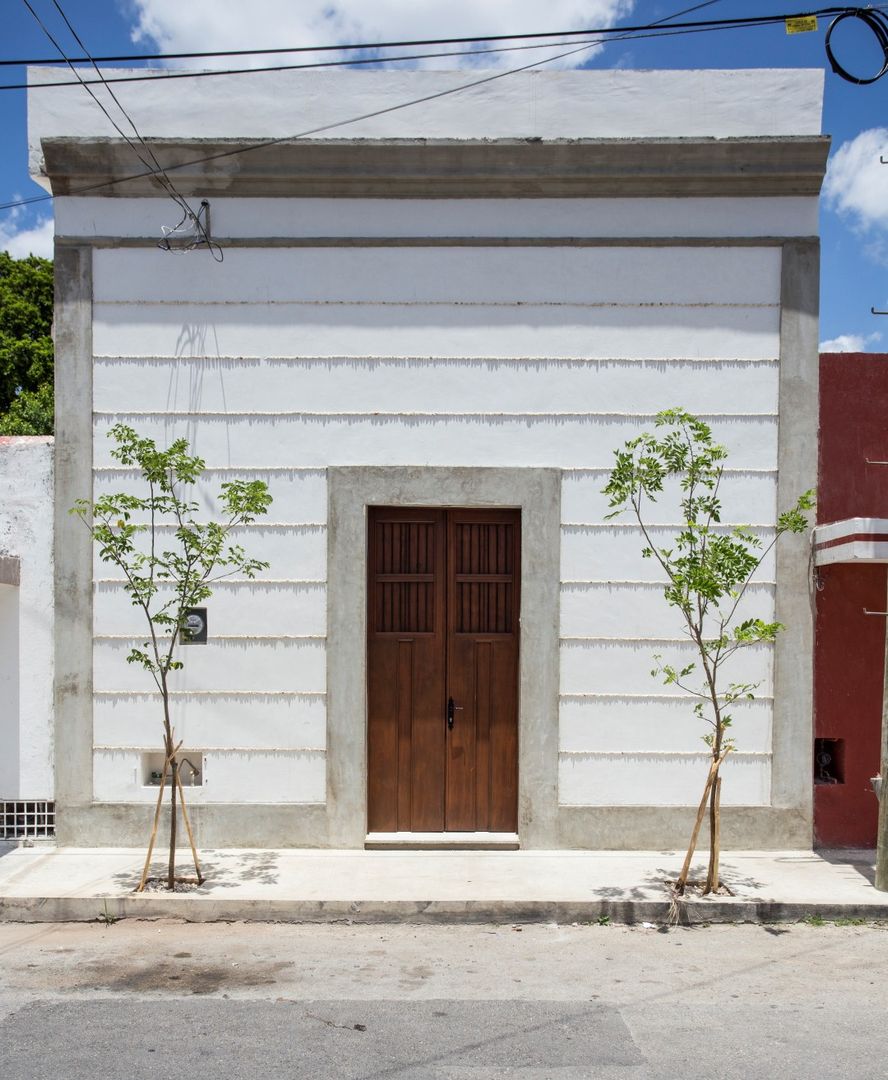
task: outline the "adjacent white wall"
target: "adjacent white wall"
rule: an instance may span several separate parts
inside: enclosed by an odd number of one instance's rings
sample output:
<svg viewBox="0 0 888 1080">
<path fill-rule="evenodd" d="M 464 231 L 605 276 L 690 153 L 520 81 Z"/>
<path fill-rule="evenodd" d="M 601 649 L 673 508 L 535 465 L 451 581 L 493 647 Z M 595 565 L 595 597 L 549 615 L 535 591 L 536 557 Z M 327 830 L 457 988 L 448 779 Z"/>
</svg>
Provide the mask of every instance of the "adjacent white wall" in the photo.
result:
<svg viewBox="0 0 888 1080">
<path fill-rule="evenodd" d="M 697 802 L 706 753 L 689 704 L 650 678 L 651 654 L 685 656 L 677 619 L 664 607 L 657 577 L 629 523 L 605 521 L 601 491 L 616 447 L 650 423 L 657 409 L 680 404 L 707 417 L 733 454 L 722 493 L 728 523 L 751 523 L 767 538 L 776 515 L 780 247 L 632 247 L 229 248 L 220 266 L 203 251 L 177 257 L 146 248 L 94 251 L 94 323 L 95 493 L 118 489 L 134 479 L 111 460 L 106 433 L 120 419 L 163 441 L 184 434 L 209 467 L 198 497 L 210 513 L 213 489 L 230 476 L 266 479 L 275 499 L 269 519 L 242 532 L 246 547 L 272 565 L 256 582 L 226 582 L 209 603 L 210 644 L 185 653 L 186 667 L 176 681 L 175 720 L 179 737 L 205 754 L 206 784 L 194 797 L 204 801 L 316 802 L 324 800 L 326 465 L 558 466 L 564 470 L 562 544 L 562 685 L 560 801 L 572 805 L 685 805 Z M 139 784 L 140 753 L 157 746 L 157 705 L 124 656 L 142 627 L 111 571 L 97 564 L 95 607 L 95 793 L 102 800 L 151 800 L 154 794 Z M 768 804 L 770 783 L 771 652 L 761 648 L 738 662 L 737 677 L 761 680 L 760 701 L 743 708 L 726 802 Z M 773 616 L 773 562 L 767 563 L 747 609 L 766 618 Z M 517 229 L 511 201 L 491 201 L 487 220 Z M 677 519 L 671 492 L 655 515 L 665 540 Z M 229 201 L 230 217 L 250 236 L 248 207 Z M 415 201 L 409 222 L 435 221 L 434 208 Z M 522 229 L 533 236 L 536 221 L 528 214 Z M 680 212 L 691 219 L 693 199 Z"/>
<path fill-rule="evenodd" d="M 0 437 L 0 556 L 18 557 L 20 564 L 20 585 L 0 585 L 0 800 L 53 799 L 52 728 L 53 641 L 52 472 L 53 439 L 40 437 Z"/>
</svg>

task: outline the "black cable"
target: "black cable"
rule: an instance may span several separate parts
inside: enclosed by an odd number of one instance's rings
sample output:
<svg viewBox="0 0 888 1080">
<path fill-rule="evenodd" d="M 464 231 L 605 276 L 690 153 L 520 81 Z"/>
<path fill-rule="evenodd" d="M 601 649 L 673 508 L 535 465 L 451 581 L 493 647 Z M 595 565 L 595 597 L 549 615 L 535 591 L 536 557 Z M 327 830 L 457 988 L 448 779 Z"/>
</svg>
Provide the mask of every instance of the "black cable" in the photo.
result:
<svg viewBox="0 0 888 1080">
<path fill-rule="evenodd" d="M 476 50 L 465 50 L 425 53 L 416 53 L 334 61 L 320 61 L 312 63 L 198 71 L 162 71 L 156 74 L 113 77 L 106 79 L 69 80 L 38 83 L 0 84 L 0 91 L 13 90 L 39 90 L 74 86 L 116 83 L 128 83 L 207 78 L 288 71 L 310 70 L 371 65 L 392 64 L 426 59 L 474 57 L 511 52 L 533 50 L 553 47 L 553 43 L 528 45 Z M 633 40 L 656 36 L 668 36 L 665 31 L 660 34 L 634 35 Z M 601 40 L 588 40 L 586 44 L 604 44 Z"/>
<path fill-rule="evenodd" d="M 153 73 L 97 79 L 84 79 L 38 83 L 0 84 L 0 90 L 32 90 L 50 89 L 80 85 L 145 82 L 188 79 L 198 79 L 251 74 L 388 64 L 426 59 L 462 57 L 477 57 L 486 55 L 554 47 L 558 43 L 548 43 L 494 48 L 411 54 L 375 56 L 369 58 L 244 68 L 213 69 L 200 71 L 169 71 L 153 69 Z M 655 31 L 656 24 L 651 24 L 651 32 L 646 33 L 627 30 L 625 36 L 607 41 L 603 39 L 587 39 L 585 45 L 609 44 L 623 40 L 643 40 L 653 38 L 723 30 L 756 28 L 773 24 L 773 19 L 765 18 L 732 25 L 701 26 L 694 29 L 684 29 L 682 23 Z"/>
<path fill-rule="evenodd" d="M 154 166 L 169 186 L 172 195 L 181 209 L 191 210 L 175 189 L 153 151 L 139 132 L 134 122 L 110 86 L 108 86 L 100 69 L 74 28 L 61 6 L 58 0 L 52 0 L 53 4 L 77 43 L 89 59 L 101 82 L 106 88 L 110 97 L 128 123 L 138 141 L 145 150 Z M 95 95 L 90 94 L 121 135 L 127 138 Z M 41 22 L 41 26 L 56 46 L 62 51 Z M 28 0 L 23 0 L 33 15 L 34 11 Z M 139 159 L 147 165 L 140 154 Z M 135 150 L 131 142 L 127 139 L 130 146 Z"/>
<path fill-rule="evenodd" d="M 879 9 L 852 9 L 839 14 L 831 23 L 827 31 L 825 41 L 825 49 L 832 71 L 846 81 L 856 85 L 870 85 L 884 76 L 888 70 L 888 17 Z M 848 72 L 836 59 L 831 43 L 832 35 L 837 26 L 849 18 L 860 21 L 872 31 L 883 52 L 883 64 L 878 73 L 870 77 L 857 77 Z"/>
<path fill-rule="evenodd" d="M 198 212 L 196 215 L 187 200 L 175 187 L 151 147 L 139 131 L 134 121 L 108 83 L 101 70 L 65 13 L 59 0 L 51 0 L 74 39 L 86 55 L 114 103 L 128 122 L 137 140 L 147 153 L 162 183 L 170 197 L 183 213 L 182 220 L 170 231 L 175 233 L 186 221 L 190 222 L 206 244 L 217 261 L 223 261 L 224 256 L 219 245 L 212 242 Z M 160 245 L 170 250 L 168 238 L 167 243 Z M 142 163 L 146 164 L 139 154 Z"/>
<path fill-rule="evenodd" d="M 209 238 L 187 201 L 177 190 L 152 150 L 138 131 L 135 124 L 110 87 L 106 89 L 148 154 L 148 160 L 141 154 L 138 147 L 120 126 L 105 106 L 82 78 L 60 44 L 40 18 L 29 0 L 22 0 L 25 6 L 34 18 L 46 36 L 59 52 L 89 95 L 150 174 L 156 178 L 168 195 L 184 215 L 176 230 L 187 220 L 194 222 L 212 249 Z M 52 1 L 75 40 L 88 56 L 88 51 L 62 9 L 58 0 Z M 91 61 L 100 77 L 98 81 L 105 82 L 101 72 L 96 63 Z"/>
<path fill-rule="evenodd" d="M 580 47 L 515 68 L 493 74 L 467 84 L 438 92 L 413 100 L 298 133 L 249 145 L 169 166 L 171 171 L 289 142 L 390 113 L 448 96 L 492 82 L 512 74 L 523 72 L 584 51 L 603 42 L 599 40 L 584 44 Z M 81 187 L 69 194 L 77 195 L 154 175 L 152 169 L 145 172 Z M 13 201 L 0 205 L 0 211 L 52 200 L 55 196 L 48 194 Z M 652 29 L 686 12 L 680 11 L 649 24 Z M 626 30 L 619 40 L 630 39 L 635 40 L 637 36 Z M 682 31 L 671 27 L 661 33 L 676 33 Z"/>
<path fill-rule="evenodd" d="M 94 58 L 97 63 L 156 60 L 189 59 L 334 51 L 344 52 L 443 45 L 454 45 L 498 41 L 523 40 L 546 38 L 584 37 L 588 35 L 620 35 L 648 30 L 665 22 L 708 6 L 721 0 L 706 0 L 656 22 L 635 26 L 618 26 L 561 31 L 498 35 L 486 35 L 425 39 L 412 39 L 384 42 L 215 51 L 98 56 Z M 790 18 L 808 15 L 827 16 L 859 9 L 841 5 L 811 11 L 755 17 L 738 17 L 721 20 L 692 21 L 676 25 L 686 28 L 706 28 L 710 26 L 741 26 L 748 23 L 780 23 Z M 0 59 L 0 66 L 25 65 L 56 65 L 64 62 L 56 58 L 20 59 Z M 73 59 L 87 61 L 87 57 Z"/>
<path fill-rule="evenodd" d="M 529 70 L 588 49 L 604 42 L 596 41 L 577 49 L 562 53 L 515 68 L 493 74 L 466 84 L 330 124 L 324 125 L 297 133 L 248 145 L 168 166 L 170 171 L 206 163 L 297 140 L 432 101 L 471 89 L 523 71 Z M 79 195 L 154 175 L 149 171 L 80 187 L 68 194 Z M 52 200 L 55 195 L 48 194 L 0 203 L 0 211 Z M 683 24 L 676 24 L 649 36 L 664 36 L 682 32 Z M 677 16 L 673 14 L 662 19 L 646 28 L 652 29 Z M 624 28 L 624 37 L 634 40 L 635 36 L 630 28 Z M 777 17 L 765 17 L 767 22 L 774 22 Z M 714 30 L 720 28 L 713 25 L 706 28 Z"/>
</svg>

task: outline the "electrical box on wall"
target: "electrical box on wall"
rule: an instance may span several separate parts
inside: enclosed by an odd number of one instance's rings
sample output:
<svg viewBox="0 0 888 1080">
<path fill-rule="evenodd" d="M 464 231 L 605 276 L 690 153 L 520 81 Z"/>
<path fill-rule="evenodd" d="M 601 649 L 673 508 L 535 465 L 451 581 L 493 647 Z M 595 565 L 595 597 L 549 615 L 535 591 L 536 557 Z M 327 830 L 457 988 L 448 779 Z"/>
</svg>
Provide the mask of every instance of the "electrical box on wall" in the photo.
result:
<svg viewBox="0 0 888 1080">
<path fill-rule="evenodd" d="M 179 766 L 179 776 L 184 787 L 204 786 L 204 758 L 202 752 L 180 750 L 177 755 Z M 165 754 L 161 752 L 147 752 L 142 754 L 142 786 L 160 786 L 165 760 Z M 167 769 L 166 784 L 171 783 L 172 779 L 171 770 Z"/>
<path fill-rule="evenodd" d="M 184 621 L 181 632 L 181 644 L 207 644 L 207 610 L 204 606 L 186 609 Z"/>
</svg>

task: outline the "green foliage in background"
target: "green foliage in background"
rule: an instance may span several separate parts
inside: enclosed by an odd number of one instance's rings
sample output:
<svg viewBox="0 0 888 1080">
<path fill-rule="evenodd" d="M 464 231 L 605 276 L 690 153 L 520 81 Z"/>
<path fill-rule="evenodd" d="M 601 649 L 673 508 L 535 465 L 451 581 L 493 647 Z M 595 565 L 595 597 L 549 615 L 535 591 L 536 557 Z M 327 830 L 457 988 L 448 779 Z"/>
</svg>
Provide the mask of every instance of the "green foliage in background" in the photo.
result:
<svg viewBox="0 0 888 1080">
<path fill-rule="evenodd" d="M 48 435 L 53 433 L 54 408 L 53 393 L 53 344 L 51 334 L 53 314 L 53 265 L 51 261 L 35 256 L 15 260 L 7 252 L 0 252 L 0 435 Z"/>
</svg>

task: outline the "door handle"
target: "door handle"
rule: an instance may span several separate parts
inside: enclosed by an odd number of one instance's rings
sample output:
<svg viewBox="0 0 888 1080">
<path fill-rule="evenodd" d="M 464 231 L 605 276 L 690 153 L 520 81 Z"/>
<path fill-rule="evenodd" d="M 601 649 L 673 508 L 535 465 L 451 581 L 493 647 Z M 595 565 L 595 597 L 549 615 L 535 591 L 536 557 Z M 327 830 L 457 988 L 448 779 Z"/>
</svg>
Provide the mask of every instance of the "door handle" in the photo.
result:
<svg viewBox="0 0 888 1080">
<path fill-rule="evenodd" d="M 447 724 L 448 730 L 452 730 L 454 725 L 454 717 L 455 711 L 462 711 L 463 707 L 455 704 L 453 698 L 449 696 L 447 706 Z"/>
</svg>

